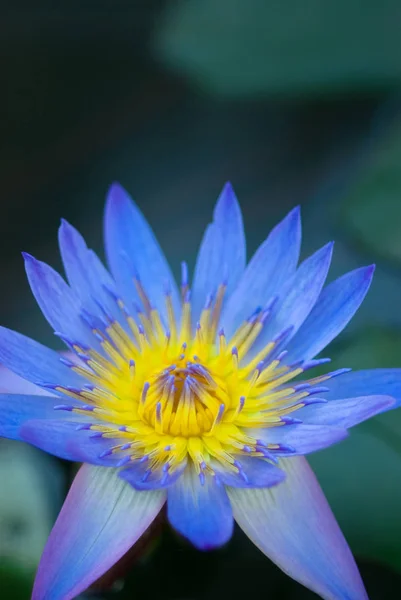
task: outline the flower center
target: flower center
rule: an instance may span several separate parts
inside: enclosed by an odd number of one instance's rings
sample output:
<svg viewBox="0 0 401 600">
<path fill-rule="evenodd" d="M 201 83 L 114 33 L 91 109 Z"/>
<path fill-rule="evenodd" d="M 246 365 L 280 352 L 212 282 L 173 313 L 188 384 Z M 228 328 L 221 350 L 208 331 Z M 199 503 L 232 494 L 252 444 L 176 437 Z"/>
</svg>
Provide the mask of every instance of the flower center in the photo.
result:
<svg viewBox="0 0 401 600">
<path fill-rule="evenodd" d="M 152 382 L 147 384 L 144 388 L 145 397 L 142 402 L 140 416 L 159 433 L 188 438 L 212 432 L 214 427 L 221 421 L 226 407 L 230 405 L 230 398 L 224 381 L 218 384 L 209 369 L 198 362 L 182 360 L 178 365 L 172 365 L 160 373 L 155 375 Z"/>
<path fill-rule="evenodd" d="M 82 414 L 92 420 L 82 428 L 93 430 L 95 436 L 113 439 L 113 445 L 105 454 L 117 454 L 121 459 L 118 464 L 148 463 L 147 473 L 162 469 L 167 477 L 191 460 L 200 476 L 207 470 L 214 472 L 218 465 L 238 474 L 240 467 L 238 456 L 251 455 L 274 460 L 274 451 L 286 452 L 286 448 L 276 443 L 268 443 L 260 439 L 258 432 L 294 422 L 290 414 L 308 403 L 307 397 L 319 390 L 315 386 L 330 376 L 321 376 L 297 386 L 290 382 L 309 366 L 303 365 L 286 366 L 282 362 L 282 355 L 278 351 L 288 332 L 283 332 L 249 359 L 249 350 L 261 332 L 272 308 L 256 311 L 227 342 L 223 329 L 218 331 L 225 286 L 221 284 L 213 301 L 208 300 L 195 329 L 191 323 L 191 303 L 187 285 L 183 285 L 181 323 L 177 326 L 170 295 L 166 293 L 167 327 L 163 325 L 158 312 L 152 308 L 138 280 L 137 289 L 143 305 L 134 320 L 119 298 L 115 298 L 125 321 L 108 318 L 105 328 L 92 327 L 101 349 L 85 349 L 70 341 L 70 346 L 85 364 L 68 363 L 72 369 L 86 378 L 88 384 L 79 389 L 55 387 L 60 391 L 86 404 L 57 407 Z"/>
</svg>

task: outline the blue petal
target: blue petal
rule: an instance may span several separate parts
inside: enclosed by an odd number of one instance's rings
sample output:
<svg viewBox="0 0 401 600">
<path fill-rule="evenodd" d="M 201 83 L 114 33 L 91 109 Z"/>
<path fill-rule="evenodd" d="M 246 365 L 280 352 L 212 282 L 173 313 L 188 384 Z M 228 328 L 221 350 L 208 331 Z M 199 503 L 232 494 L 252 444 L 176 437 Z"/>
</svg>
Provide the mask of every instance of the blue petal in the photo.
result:
<svg viewBox="0 0 401 600">
<path fill-rule="evenodd" d="M 241 211 L 236 197 L 229 182 L 223 189 L 217 202 L 213 215 L 213 222 L 206 230 L 199 252 L 195 269 L 192 293 L 193 319 L 197 320 L 209 294 L 215 294 L 219 285 L 223 283 L 227 283 L 226 298 L 230 295 L 244 271 L 246 259 L 246 248 Z"/>
<path fill-rule="evenodd" d="M 213 477 L 206 476 L 203 486 L 193 469 L 187 469 L 174 485 L 168 488 L 168 518 L 173 527 L 199 549 L 206 550 L 218 547 L 227 542 L 231 537 L 233 529 L 233 521 L 231 507 L 224 486 L 218 485 Z"/>
<path fill-rule="evenodd" d="M 21 334 L 0 326 L 0 362 L 15 373 L 31 382 L 40 386 L 48 383 L 66 386 L 80 387 L 86 381 L 64 364 L 62 363 L 61 358 L 56 352 Z"/>
<path fill-rule="evenodd" d="M 42 396 L 55 396 L 50 390 L 44 390 L 36 385 L 24 379 L 3 365 L 0 364 L 0 393 L 5 394 L 18 394 Z"/>
<path fill-rule="evenodd" d="M 159 310 L 161 315 L 166 316 L 165 294 L 167 289 L 171 291 L 174 308 L 178 316 L 180 309 L 179 297 L 175 282 L 167 262 L 153 233 L 142 214 L 125 190 L 118 184 L 113 184 L 110 189 L 107 200 L 105 216 L 105 239 L 107 256 L 111 271 L 123 294 L 124 299 L 128 307 L 132 306 L 133 301 L 139 302 L 139 298 L 134 283 L 134 277 L 138 277 L 153 307 Z"/>
<path fill-rule="evenodd" d="M 346 430 L 341 428 L 321 425 L 301 424 L 286 425 L 266 428 L 256 430 L 252 428 L 248 430 L 249 434 L 258 439 L 269 444 L 278 444 L 292 449 L 290 450 L 284 450 L 283 454 L 307 454 L 325 448 L 346 438 L 348 434 Z M 280 454 L 279 450 L 276 454 Z"/>
<path fill-rule="evenodd" d="M 262 349 L 265 345 L 283 331 L 291 327 L 291 337 L 293 337 L 311 311 L 318 298 L 326 278 L 332 257 L 333 244 L 329 243 L 304 261 L 293 275 L 281 288 L 279 300 L 275 308 L 273 319 L 268 321 L 258 338 L 251 351 L 250 356 Z"/>
<path fill-rule="evenodd" d="M 339 278 L 330 284 L 323 290 L 312 311 L 290 344 L 287 348 L 288 352 L 285 361 L 289 365 L 299 360 L 307 360 L 312 358 L 325 348 L 345 327 L 355 314 L 364 299 L 372 281 L 374 266 L 369 266 L 352 271 Z"/>
<path fill-rule="evenodd" d="M 321 404 L 313 404 L 305 407 L 297 412 L 297 416 L 306 424 L 325 425 L 347 429 L 353 426 L 395 406 L 395 400 L 389 396 L 364 396 L 341 399 Z"/>
<path fill-rule="evenodd" d="M 35 581 L 32 600 L 70 600 L 76 597 L 112 567 L 131 547 L 141 536 L 157 515 L 165 501 L 164 492 L 137 492 L 119 478 L 115 470 L 84 465 L 76 476 L 44 550 Z"/>
<path fill-rule="evenodd" d="M 115 292 L 115 285 L 111 277 L 95 253 L 88 248 L 82 236 L 67 222 L 63 220 L 59 230 L 59 244 L 64 266 L 69 283 L 86 310 L 100 318 L 105 318 L 102 309 L 113 319 L 122 321 L 119 308 L 107 289 Z"/>
<path fill-rule="evenodd" d="M 225 470 L 218 461 L 212 461 L 212 466 L 221 481 L 226 485 L 236 487 L 270 487 L 281 483 L 285 478 L 285 474 L 277 467 L 265 460 L 254 457 L 241 456 L 237 458 L 236 464 L 240 470 L 238 474 Z"/>
<path fill-rule="evenodd" d="M 50 396 L 25 395 L 17 394 L 0 394 L 0 437 L 3 437 L 17 440 L 21 440 L 20 431 L 23 424 L 34 419 L 54 419 L 55 415 L 54 405 L 59 403 L 58 398 Z"/>
<path fill-rule="evenodd" d="M 387 395 L 393 397 L 396 401 L 395 407 L 401 406 L 401 369 L 370 369 L 372 370 L 351 371 L 324 383 L 330 390 L 323 395 L 328 401 L 346 398 L 370 395 Z"/>
<path fill-rule="evenodd" d="M 306 460 L 300 457 L 295 457 L 280 461 L 280 465 L 287 475 L 285 482 L 271 489 L 243 489 L 227 488 L 232 505 L 234 517 L 238 524 L 257 547 L 291 577 L 327 600 L 367 600 L 367 596 L 354 559 L 319 485 Z"/>
<path fill-rule="evenodd" d="M 278 293 L 284 283 L 295 271 L 299 258 L 301 239 L 301 223 L 299 206 L 290 212 L 272 231 L 255 253 L 241 278 L 237 287 L 228 301 L 222 317 L 222 324 L 227 335 L 232 335 L 242 322 L 252 314 L 256 308 L 265 306 L 268 301 Z"/>
<path fill-rule="evenodd" d="M 92 333 L 86 329 L 81 317 L 82 305 L 77 296 L 66 283 L 61 276 L 46 264 L 37 260 L 31 255 L 24 253 L 26 273 L 33 293 L 45 317 L 54 330 L 63 334 L 73 341 L 81 344 L 90 346 L 94 344 L 95 339 Z"/>
<path fill-rule="evenodd" d="M 163 488 L 171 486 L 182 474 L 187 464 L 187 460 L 185 460 L 176 468 L 172 474 L 162 468 L 155 470 L 149 469 L 149 463 L 138 460 L 133 463 L 131 463 L 129 467 L 119 472 L 119 476 L 125 480 L 137 490 L 149 490 Z"/>
<path fill-rule="evenodd" d="M 119 443 L 119 440 L 101 437 L 93 437 L 94 431 L 78 428 L 88 422 L 88 418 L 79 416 L 73 413 L 74 417 L 68 415 L 59 419 L 37 420 L 27 420 L 20 426 L 20 439 L 49 453 L 64 459 L 76 462 L 86 462 L 97 465 L 106 466 L 116 465 L 124 455 L 120 453 L 102 456 Z"/>
</svg>

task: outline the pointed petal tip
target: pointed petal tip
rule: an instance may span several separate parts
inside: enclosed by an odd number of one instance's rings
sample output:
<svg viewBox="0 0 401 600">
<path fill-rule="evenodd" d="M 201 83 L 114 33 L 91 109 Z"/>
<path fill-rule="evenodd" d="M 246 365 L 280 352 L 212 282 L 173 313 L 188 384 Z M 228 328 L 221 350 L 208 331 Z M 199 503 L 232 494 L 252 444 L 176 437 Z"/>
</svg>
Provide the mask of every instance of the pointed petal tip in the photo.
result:
<svg viewBox="0 0 401 600">
<path fill-rule="evenodd" d="M 59 231 L 66 230 L 67 230 L 74 227 L 64 218 L 61 218 L 60 221 Z"/>
<path fill-rule="evenodd" d="M 372 264 L 366 267 L 365 266 L 366 272 L 370 277 L 373 277 L 373 275 L 376 269 L 376 264 Z"/>
<path fill-rule="evenodd" d="M 374 273 L 376 269 L 376 264 L 372 264 L 368 265 L 357 268 L 354 270 L 344 274 L 344 277 L 348 275 L 356 274 L 360 273 L 359 274 L 363 275 L 365 279 L 372 279 Z"/>
<path fill-rule="evenodd" d="M 107 203 L 112 202 L 120 202 L 125 200 L 130 197 L 128 193 L 125 189 L 120 183 L 115 181 L 109 187 L 107 194 Z"/>
<path fill-rule="evenodd" d="M 233 186 L 231 182 L 230 181 L 226 181 L 223 187 L 222 192 L 224 194 L 228 196 L 234 196 L 235 198 L 235 194 Z"/>
<path fill-rule="evenodd" d="M 377 404 L 377 413 L 375 414 L 378 414 L 392 408 L 397 408 L 397 399 L 394 397 L 390 395 L 383 395 L 380 400 Z"/>
<path fill-rule="evenodd" d="M 213 222 L 212 226 L 217 223 L 222 230 L 227 243 L 226 235 L 234 228 L 236 236 L 236 244 L 240 244 L 245 250 L 245 238 L 244 234 L 242 216 L 240 204 L 232 186 L 230 182 L 227 182 L 219 195 L 213 211 Z"/>
<path fill-rule="evenodd" d="M 26 252 L 22 251 L 24 252 L 21 252 L 23 258 L 25 262 L 37 262 L 37 261 L 30 253 Z"/>
<path fill-rule="evenodd" d="M 288 217 L 295 217 L 300 218 L 301 214 L 301 205 L 297 205 L 288 213 Z"/>
<path fill-rule="evenodd" d="M 375 264 L 371 264 L 371 265 L 366 266 L 356 270 L 359 271 L 362 276 L 362 280 L 360 284 L 362 287 L 366 289 L 366 294 L 369 289 L 373 279 L 374 274 L 376 269 L 376 265 Z"/>
<path fill-rule="evenodd" d="M 69 241 L 78 233 L 74 227 L 65 219 L 61 217 L 60 224 L 58 230 L 58 239 L 60 247 L 62 250 L 62 245 L 64 241 Z"/>
<path fill-rule="evenodd" d="M 46 545 L 38 568 L 31 600 L 71 600 L 77 597 L 109 570 L 137 541 L 158 515 L 165 501 L 165 494 L 161 492 L 136 492 L 118 477 L 114 469 L 98 468 L 88 465 L 83 465 L 75 478 Z"/>
<path fill-rule="evenodd" d="M 222 204 L 228 207 L 233 204 L 239 205 L 233 186 L 229 180 L 224 185 L 218 199 L 217 204 Z"/>
<path fill-rule="evenodd" d="M 318 255 L 319 254 L 325 256 L 323 257 L 327 257 L 330 261 L 333 254 L 335 242 L 334 241 L 330 241 L 327 243 L 314 254 Z"/>
<path fill-rule="evenodd" d="M 318 483 L 306 460 L 300 456 L 282 460 L 282 467 L 287 473 L 287 482 L 270 490 L 260 489 L 242 489 L 232 488 L 228 490 L 235 519 L 241 528 L 254 544 L 280 568 L 288 575 L 323 598 L 332 599 L 367 600 L 367 595 L 352 554 Z"/>
<path fill-rule="evenodd" d="M 282 223 L 287 223 L 291 230 L 294 231 L 298 230 L 298 235 L 302 234 L 301 233 L 302 222 L 301 215 L 301 205 L 296 205 L 283 219 Z"/>
</svg>

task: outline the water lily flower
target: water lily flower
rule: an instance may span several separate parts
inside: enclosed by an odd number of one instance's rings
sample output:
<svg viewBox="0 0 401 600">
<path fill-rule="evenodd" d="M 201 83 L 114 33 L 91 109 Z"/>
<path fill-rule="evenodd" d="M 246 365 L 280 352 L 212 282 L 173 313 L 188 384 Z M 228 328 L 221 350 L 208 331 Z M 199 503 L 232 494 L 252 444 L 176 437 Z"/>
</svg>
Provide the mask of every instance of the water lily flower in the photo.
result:
<svg viewBox="0 0 401 600">
<path fill-rule="evenodd" d="M 46 319 L 70 352 L 67 358 L 14 331 L 0 328 L 0 360 L 3 365 L 35 386 L 26 393 L 9 393 L 0 395 L 0 435 L 30 443 L 61 458 L 82 463 L 44 550 L 33 590 L 33 600 L 69 600 L 87 588 L 129 550 L 167 502 L 167 516 L 173 528 L 201 550 L 219 547 L 230 540 L 234 519 L 250 539 L 282 570 L 324 598 L 359 600 L 367 597 L 355 561 L 304 455 L 343 440 L 352 426 L 397 404 L 401 398 L 401 370 L 313 372 L 314 367 L 324 365 L 329 359 L 316 357 L 343 330 L 358 308 L 368 290 L 375 267 L 358 268 L 324 287 L 332 255 L 332 243 L 325 246 L 298 265 L 301 239 L 300 212 L 295 208 L 274 228 L 246 266 L 245 243 L 240 207 L 229 183 L 223 188 L 200 247 L 191 284 L 185 262 L 179 290 L 151 229 L 126 192 L 116 183 L 109 191 L 105 215 L 105 245 L 111 275 L 73 227 L 63 220 L 59 232 L 59 244 L 68 283 L 49 266 L 24 253 L 27 276 L 33 293 Z"/>
</svg>

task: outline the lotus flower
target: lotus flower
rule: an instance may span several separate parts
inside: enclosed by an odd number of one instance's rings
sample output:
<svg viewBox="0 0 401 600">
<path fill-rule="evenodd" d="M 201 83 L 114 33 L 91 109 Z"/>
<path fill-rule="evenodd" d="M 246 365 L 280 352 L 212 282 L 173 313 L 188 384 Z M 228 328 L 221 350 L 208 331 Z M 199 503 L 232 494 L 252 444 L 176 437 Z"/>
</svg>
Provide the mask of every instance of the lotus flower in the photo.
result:
<svg viewBox="0 0 401 600">
<path fill-rule="evenodd" d="M 105 244 L 110 273 L 73 227 L 63 220 L 59 232 L 59 243 L 68 283 L 49 266 L 24 253 L 27 276 L 33 293 L 47 321 L 71 352 L 67 358 L 20 334 L 1 327 L 0 334 L 0 360 L 4 366 L 34 385 L 23 394 L 17 386 L 0 396 L 0 435 L 29 443 L 64 459 L 84 463 L 75 479 L 43 553 L 33 591 L 33 600 L 69 600 L 84 590 L 125 554 L 152 522 L 166 502 L 170 525 L 202 551 L 228 543 L 235 520 L 251 540 L 286 573 L 324 598 L 359 600 L 367 597 L 355 561 L 304 455 L 344 440 L 352 426 L 396 405 L 401 397 L 401 370 L 350 371 L 346 369 L 313 373 L 314 368 L 330 361 L 316 357 L 345 327 L 359 307 L 371 283 L 374 266 L 356 269 L 324 287 L 334 245 L 326 245 L 298 266 L 301 238 L 300 213 L 297 207 L 274 228 L 246 266 L 245 240 L 240 209 L 230 184 L 224 187 L 200 246 L 192 282 L 183 263 L 180 290 L 146 221 L 125 191 L 116 183 L 109 191 L 105 216 Z"/>
</svg>

